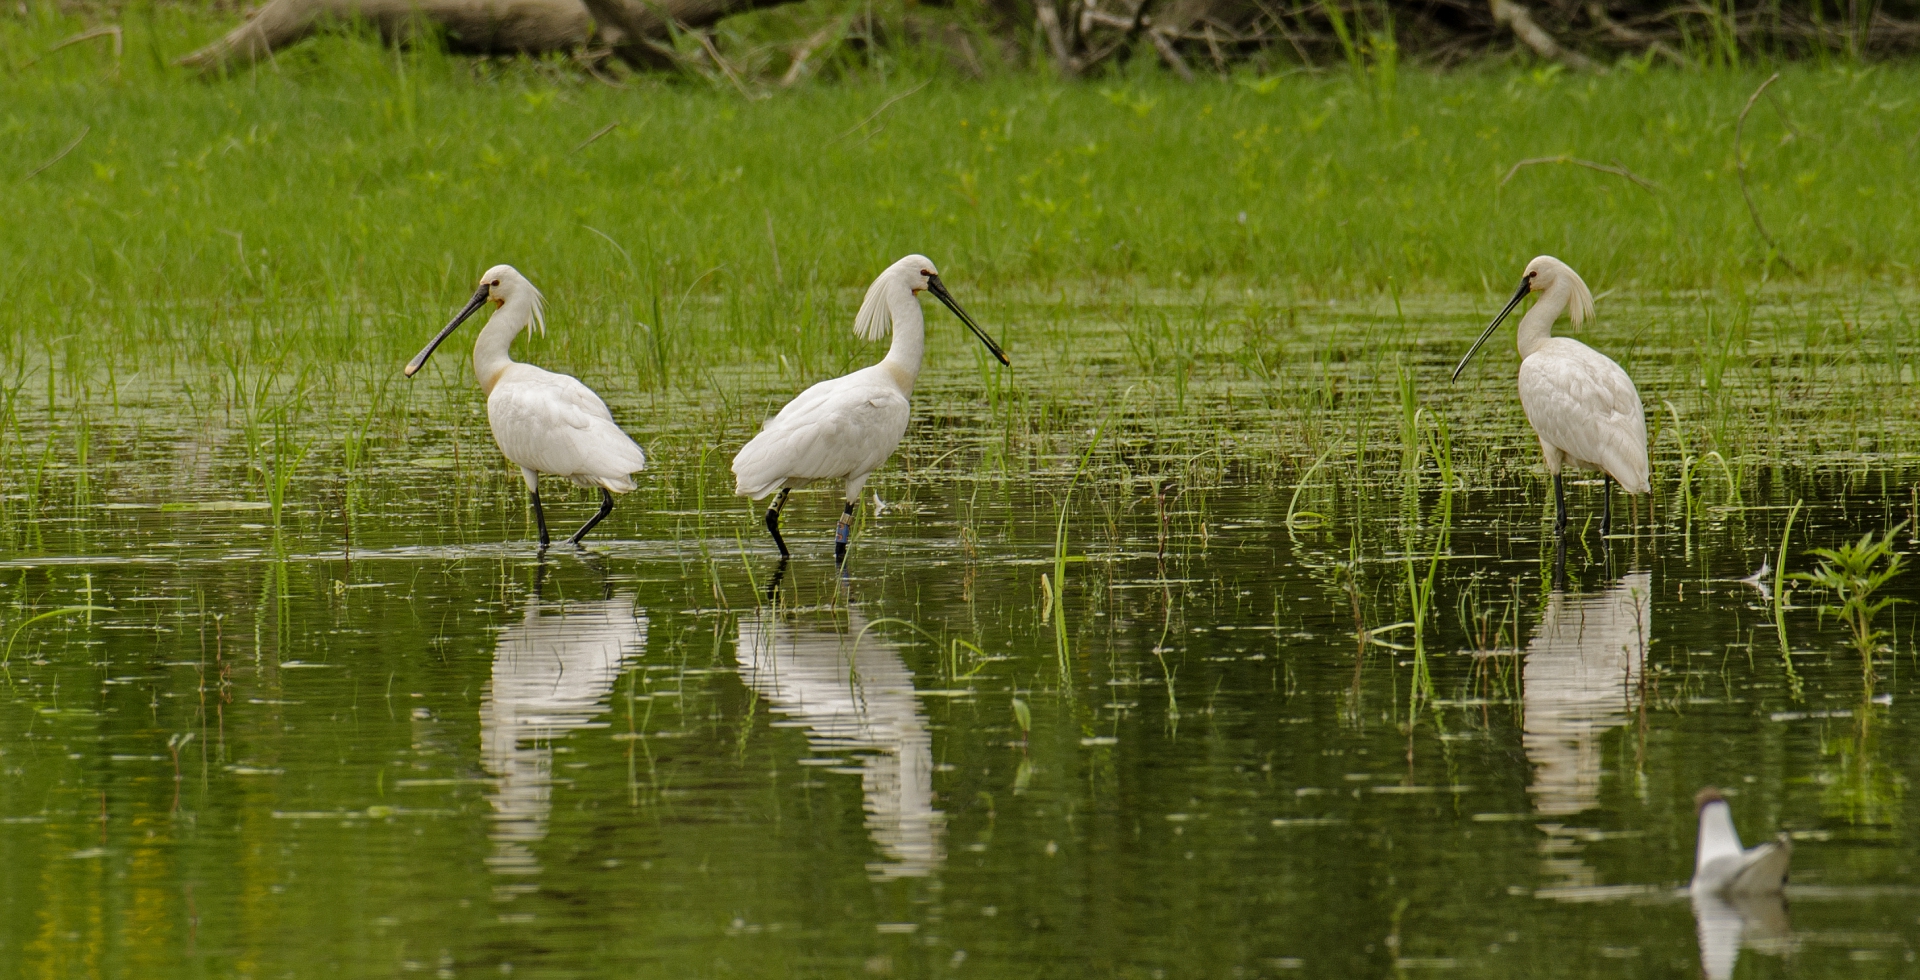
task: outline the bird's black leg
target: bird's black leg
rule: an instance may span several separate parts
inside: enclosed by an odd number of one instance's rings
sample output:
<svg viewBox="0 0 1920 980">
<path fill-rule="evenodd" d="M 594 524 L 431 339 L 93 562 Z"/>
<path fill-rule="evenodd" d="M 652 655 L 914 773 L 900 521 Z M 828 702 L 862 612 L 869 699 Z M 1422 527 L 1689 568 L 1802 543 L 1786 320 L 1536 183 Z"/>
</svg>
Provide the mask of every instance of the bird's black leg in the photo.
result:
<svg viewBox="0 0 1920 980">
<path fill-rule="evenodd" d="M 1553 475 L 1556 506 L 1555 534 L 1563 537 L 1567 524 L 1567 511 L 1564 493 L 1563 474 L 1557 473 Z"/>
<path fill-rule="evenodd" d="M 846 505 L 842 515 L 836 527 L 835 548 L 835 555 L 836 565 L 843 565 L 849 541 L 855 506 L 854 502 L 849 501 Z"/>
<path fill-rule="evenodd" d="M 1611 494 L 1612 480 L 1610 475 L 1603 474 L 1603 513 L 1602 534 L 1603 538 L 1611 536 Z"/>
<path fill-rule="evenodd" d="M 783 561 L 790 557 L 790 553 L 780 533 L 779 526 L 780 514 L 791 488 L 783 488 L 772 506 L 768 509 L 765 520 L 766 526 L 775 542 Z"/>
<path fill-rule="evenodd" d="M 1552 588 L 1556 591 L 1565 591 L 1567 587 L 1566 562 L 1566 544 L 1563 537 L 1556 539 L 1555 546 Z"/>
<path fill-rule="evenodd" d="M 534 513 L 539 533 L 539 541 L 541 548 L 545 548 L 551 543 L 539 495 L 537 489 L 530 491 L 531 503 Z"/>
<path fill-rule="evenodd" d="M 569 539 L 568 543 L 578 547 L 583 539 L 593 528 L 610 514 L 614 506 L 614 500 L 612 495 L 605 487 L 601 488 L 602 503 L 597 513 L 591 518 L 573 535 Z"/>
</svg>

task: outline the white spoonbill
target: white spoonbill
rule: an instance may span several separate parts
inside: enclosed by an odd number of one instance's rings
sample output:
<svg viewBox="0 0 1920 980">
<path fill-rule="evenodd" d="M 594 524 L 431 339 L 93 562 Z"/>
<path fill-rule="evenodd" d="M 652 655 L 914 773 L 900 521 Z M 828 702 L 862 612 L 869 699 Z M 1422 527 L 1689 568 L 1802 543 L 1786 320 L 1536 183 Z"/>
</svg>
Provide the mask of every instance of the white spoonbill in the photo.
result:
<svg viewBox="0 0 1920 980">
<path fill-rule="evenodd" d="M 1518 387 L 1523 408 L 1540 441 L 1546 467 L 1553 478 L 1556 507 L 1555 534 L 1563 534 L 1568 520 L 1561 472 L 1566 466 L 1603 473 L 1603 536 L 1610 534 L 1611 484 L 1617 481 L 1630 495 L 1650 492 L 1646 428 L 1642 403 L 1633 381 L 1615 361 L 1572 338 L 1550 336 L 1553 323 L 1571 307 L 1571 322 L 1577 327 L 1593 315 L 1593 298 L 1586 284 L 1569 266 L 1554 257 L 1540 256 L 1530 262 L 1517 292 L 1474 343 L 1452 374 L 1456 380 L 1480 347 L 1530 292 L 1542 295 L 1516 329 L 1520 359 Z"/>
<path fill-rule="evenodd" d="M 1786 884 L 1792 847 L 1788 836 L 1780 833 L 1775 840 L 1750 849 L 1743 849 L 1731 817 L 1729 805 L 1718 789 L 1709 786 L 1696 795 L 1699 820 L 1695 872 L 1690 886 L 1691 892 L 1727 896 L 1780 893 Z"/>
<path fill-rule="evenodd" d="M 599 487 L 602 500 L 598 512 L 567 540 L 575 546 L 614 509 L 613 493 L 625 493 L 637 487 L 630 474 L 645 468 L 644 452 L 615 422 L 605 403 L 578 379 L 510 359 L 510 344 L 530 324 L 545 332 L 542 295 L 521 273 L 506 264 L 488 269 L 468 304 L 404 367 L 405 376 L 412 378 L 438 346 L 465 320 L 489 301 L 497 307 L 475 341 L 473 359 L 476 378 L 487 397 L 489 423 L 497 445 L 509 461 L 519 466 L 530 493 L 542 548 L 551 543 L 538 491 L 539 474 L 562 476 L 583 487 Z"/>
<path fill-rule="evenodd" d="M 878 340 L 891 329 L 894 335 L 888 354 L 879 364 L 813 385 L 789 403 L 735 456 L 736 494 L 755 500 L 780 492 L 766 514 L 766 525 L 784 559 L 790 555 L 779 530 L 779 517 L 790 490 L 818 480 L 844 480 L 846 505 L 836 529 L 835 563 L 844 562 L 855 506 L 868 477 L 893 453 L 910 420 L 910 397 L 922 363 L 924 348 L 924 316 L 916 294 L 927 290 L 949 308 L 1003 365 L 1010 363 L 1003 350 L 955 303 L 928 257 L 908 255 L 888 267 L 871 285 L 856 316 L 855 333 L 863 339 Z"/>
</svg>

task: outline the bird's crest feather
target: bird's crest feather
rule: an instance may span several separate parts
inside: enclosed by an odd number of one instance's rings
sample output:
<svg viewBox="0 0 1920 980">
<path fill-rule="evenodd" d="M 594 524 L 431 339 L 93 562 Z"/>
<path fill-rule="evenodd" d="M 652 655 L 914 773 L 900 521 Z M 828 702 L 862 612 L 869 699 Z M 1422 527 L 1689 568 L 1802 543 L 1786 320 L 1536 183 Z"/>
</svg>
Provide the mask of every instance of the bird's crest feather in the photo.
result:
<svg viewBox="0 0 1920 980">
<path fill-rule="evenodd" d="M 888 278 L 884 273 L 871 284 L 856 317 L 855 334 L 863 340 L 874 341 L 884 338 L 892 329 L 892 315 L 890 306 L 885 295 Z"/>
<path fill-rule="evenodd" d="M 529 282 L 527 287 L 531 294 L 532 302 L 531 325 L 543 337 L 546 333 L 544 314 L 544 298 L 542 293 Z"/>
<path fill-rule="evenodd" d="M 1569 305 L 1569 314 L 1573 326 L 1579 326 L 1594 316 L 1594 300 L 1590 290 L 1581 277 L 1569 267 L 1564 269 L 1564 274 L 1570 278 L 1572 287 Z"/>
</svg>

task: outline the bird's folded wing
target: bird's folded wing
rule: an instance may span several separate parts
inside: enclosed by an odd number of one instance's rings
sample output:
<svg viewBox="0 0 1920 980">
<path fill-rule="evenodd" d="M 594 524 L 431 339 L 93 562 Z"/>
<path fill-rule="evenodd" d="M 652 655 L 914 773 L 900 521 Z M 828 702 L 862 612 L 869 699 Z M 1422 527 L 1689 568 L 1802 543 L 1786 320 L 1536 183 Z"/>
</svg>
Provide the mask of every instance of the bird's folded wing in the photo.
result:
<svg viewBox="0 0 1920 980">
<path fill-rule="evenodd" d="M 904 432 L 910 413 L 909 401 L 892 387 L 878 384 L 839 388 L 796 411 L 799 399 L 773 419 L 737 455 L 732 466 L 742 491 L 772 486 L 777 482 L 841 477 L 876 466 L 890 454 Z"/>
<path fill-rule="evenodd" d="M 1583 346 L 1579 356 L 1530 357 L 1522 363 L 1519 378 L 1520 396 L 1530 422 L 1543 440 L 1579 459 L 1602 466 L 1633 491 L 1646 482 L 1645 420 L 1639 396 L 1630 378 L 1616 363 Z"/>
<path fill-rule="evenodd" d="M 541 472 L 563 475 L 589 474 L 615 478 L 644 468 L 644 454 L 614 421 L 603 401 L 583 384 L 570 377 L 543 372 L 544 377 L 522 378 L 497 385 L 488 400 L 489 421 L 502 452 L 514 463 Z"/>
<path fill-rule="evenodd" d="M 868 387 L 858 383 L 858 373 L 851 375 L 829 379 L 812 385 L 790 401 L 774 416 L 763 423 L 763 429 L 773 428 L 782 423 L 791 424 L 812 414 L 824 403 Z"/>
<path fill-rule="evenodd" d="M 1784 888 L 1787 878 L 1791 852 L 1790 842 L 1783 835 L 1778 840 L 1757 846 L 1742 854 L 1741 865 L 1724 890 L 1729 894 L 1760 894 L 1778 892 Z"/>
</svg>

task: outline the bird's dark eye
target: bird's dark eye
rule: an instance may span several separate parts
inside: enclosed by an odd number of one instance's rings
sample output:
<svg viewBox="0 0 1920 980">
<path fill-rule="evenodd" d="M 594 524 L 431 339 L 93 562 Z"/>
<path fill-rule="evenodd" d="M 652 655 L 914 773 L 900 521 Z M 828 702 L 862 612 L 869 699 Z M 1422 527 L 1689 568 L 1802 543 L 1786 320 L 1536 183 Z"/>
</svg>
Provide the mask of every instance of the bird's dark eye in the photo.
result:
<svg viewBox="0 0 1920 980">
<path fill-rule="evenodd" d="M 502 284 L 500 280 L 496 279 L 491 282 L 490 285 L 496 287 Z"/>
</svg>

